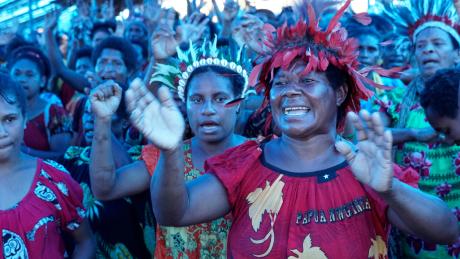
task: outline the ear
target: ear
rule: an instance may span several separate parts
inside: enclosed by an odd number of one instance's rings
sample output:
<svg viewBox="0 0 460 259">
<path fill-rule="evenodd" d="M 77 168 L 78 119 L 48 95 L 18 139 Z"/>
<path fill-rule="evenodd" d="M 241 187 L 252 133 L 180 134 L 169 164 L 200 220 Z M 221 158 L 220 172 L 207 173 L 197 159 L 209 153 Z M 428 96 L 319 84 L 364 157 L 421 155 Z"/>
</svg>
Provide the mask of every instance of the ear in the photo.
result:
<svg viewBox="0 0 460 259">
<path fill-rule="evenodd" d="M 347 84 L 343 84 L 337 89 L 336 90 L 336 103 L 337 107 L 341 105 L 345 100 L 347 96 L 348 92 L 348 88 Z"/>
<path fill-rule="evenodd" d="M 454 53 L 454 60 L 455 64 L 459 64 L 460 62 L 460 48 L 456 49 L 453 53 Z"/>
<path fill-rule="evenodd" d="M 40 88 L 42 88 L 42 89 L 46 88 L 46 82 L 47 84 L 46 79 L 46 77 L 44 76 L 43 75 L 40 79 Z"/>
</svg>

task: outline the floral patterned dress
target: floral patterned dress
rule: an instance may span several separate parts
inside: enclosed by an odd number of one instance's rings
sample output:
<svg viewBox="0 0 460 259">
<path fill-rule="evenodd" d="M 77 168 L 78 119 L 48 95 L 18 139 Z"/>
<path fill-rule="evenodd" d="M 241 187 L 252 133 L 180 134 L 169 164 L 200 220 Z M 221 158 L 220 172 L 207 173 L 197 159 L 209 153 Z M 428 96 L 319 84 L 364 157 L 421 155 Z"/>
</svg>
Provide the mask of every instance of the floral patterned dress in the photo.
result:
<svg viewBox="0 0 460 259">
<path fill-rule="evenodd" d="M 230 214 L 215 220 L 209 223 L 205 223 L 186 227 L 170 227 L 158 226 L 157 231 L 157 245 L 155 251 L 155 258 L 188 258 L 192 259 L 205 258 L 226 258 L 227 235 L 231 225 L 231 219 Z M 192 159 L 191 144 L 189 140 L 184 143 L 185 167 L 185 177 L 186 181 L 190 181 L 204 174 L 204 172 L 197 169 L 193 166 Z M 157 152 L 156 148 L 152 146 L 146 146 L 143 151 L 143 158 L 146 162 L 149 173 L 153 171 L 154 164 L 147 163 L 148 159 L 153 152 Z"/>
<path fill-rule="evenodd" d="M 0 258 L 12 259 L 17 258 L 63 258 L 65 254 L 65 246 L 63 237 L 61 236 L 62 232 L 67 232 L 75 230 L 79 227 L 85 216 L 85 212 L 82 205 L 82 199 L 83 197 L 81 188 L 61 166 L 52 161 L 44 161 L 38 158 L 35 175 L 31 186 L 25 197 L 17 204 L 13 207 L 7 210 L 0 210 L 0 229 L 2 237 L 0 244 Z"/>
<path fill-rule="evenodd" d="M 419 184 L 420 190 L 438 197 L 445 201 L 460 221 L 460 147 L 456 145 L 449 146 L 438 143 L 407 142 L 402 145 L 397 146 L 395 152 L 395 161 L 398 165 L 406 167 L 411 167 L 417 171 L 421 177 Z M 435 244 L 431 244 L 417 238 L 400 234 L 397 250 L 403 253 L 398 255 L 403 257 L 432 258 L 445 258 L 454 256 L 458 257 L 460 253 L 460 242 L 451 246 L 443 246 Z M 388 92 L 386 95 L 374 100 L 381 112 L 386 112 L 392 120 L 392 126 L 397 125 L 400 119 L 402 103 L 405 102 L 404 97 L 408 91 L 406 87 L 400 87 Z M 408 128 L 416 129 L 429 127 L 424 110 L 419 103 L 419 97 L 418 92 L 415 96 L 416 99 L 411 106 L 403 127 Z M 418 79 L 413 81 L 409 87 L 419 87 L 413 84 L 423 84 L 422 80 Z"/>
</svg>

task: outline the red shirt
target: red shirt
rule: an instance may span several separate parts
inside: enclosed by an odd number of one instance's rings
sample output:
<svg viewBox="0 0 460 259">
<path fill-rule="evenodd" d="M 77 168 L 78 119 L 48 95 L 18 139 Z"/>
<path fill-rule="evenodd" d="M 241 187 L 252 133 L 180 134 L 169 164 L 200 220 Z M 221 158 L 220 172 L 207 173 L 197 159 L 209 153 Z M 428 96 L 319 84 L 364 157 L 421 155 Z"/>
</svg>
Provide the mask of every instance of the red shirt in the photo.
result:
<svg viewBox="0 0 460 259">
<path fill-rule="evenodd" d="M 228 237 L 228 258 L 251 258 L 255 257 L 280 258 L 372 258 L 387 258 L 387 236 L 389 225 L 386 214 L 388 206 L 374 191 L 357 181 L 346 162 L 322 171 L 299 173 L 288 172 L 270 165 L 264 159 L 262 148 L 254 141 L 249 141 L 207 161 L 205 165 L 206 170 L 216 175 L 226 189 L 229 202 L 232 208 L 233 224 Z M 401 170 L 395 166 L 396 175 L 401 175 Z"/>
<path fill-rule="evenodd" d="M 79 184 L 73 180 L 69 174 L 61 170 L 65 169 L 52 161 L 46 162 L 38 159 L 37 166 L 33 182 L 28 192 L 20 202 L 12 208 L 7 210 L 0 210 L 0 229 L 2 236 L 0 243 L 0 258 L 63 258 L 65 252 L 64 241 L 62 235 L 62 231 L 72 231 L 78 228 L 83 219 L 85 212 L 82 205 L 83 194 Z"/>
</svg>

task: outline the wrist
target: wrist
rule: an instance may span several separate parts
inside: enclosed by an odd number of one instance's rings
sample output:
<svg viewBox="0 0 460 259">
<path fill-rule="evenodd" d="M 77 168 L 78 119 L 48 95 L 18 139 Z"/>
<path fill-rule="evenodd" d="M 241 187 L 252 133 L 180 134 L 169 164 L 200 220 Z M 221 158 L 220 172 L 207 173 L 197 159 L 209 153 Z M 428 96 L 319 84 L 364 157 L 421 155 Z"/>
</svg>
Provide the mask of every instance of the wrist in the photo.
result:
<svg viewBox="0 0 460 259">
<path fill-rule="evenodd" d="M 379 191 L 378 194 L 387 201 L 392 199 L 395 195 L 397 192 L 397 188 L 398 188 L 400 183 L 397 179 L 393 177 L 391 181 L 391 183 L 388 189 L 384 191 Z"/>
</svg>

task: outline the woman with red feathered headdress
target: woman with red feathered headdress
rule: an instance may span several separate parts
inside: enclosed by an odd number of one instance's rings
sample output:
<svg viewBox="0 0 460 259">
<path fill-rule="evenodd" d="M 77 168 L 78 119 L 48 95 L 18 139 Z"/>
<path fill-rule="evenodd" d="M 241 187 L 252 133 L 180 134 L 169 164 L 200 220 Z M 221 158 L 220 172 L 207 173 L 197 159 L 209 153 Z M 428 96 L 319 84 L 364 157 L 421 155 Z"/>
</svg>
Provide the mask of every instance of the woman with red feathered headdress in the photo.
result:
<svg viewBox="0 0 460 259">
<path fill-rule="evenodd" d="M 415 188 L 418 177 L 413 170 L 402 170 L 391 162 L 392 135 L 385 130 L 378 114 L 356 113 L 359 109 L 359 99 L 367 97 L 369 93 L 363 83 L 367 78 L 356 70 L 358 66 L 355 40 L 347 38 L 347 32 L 338 25 L 339 19 L 352 0 L 348 0 L 333 18 L 325 31 L 319 28 L 313 9 L 309 8 L 308 22 L 300 21 L 293 27 L 282 26 L 276 30 L 269 30 L 267 39 L 260 49 L 261 57 L 249 80 L 265 90 L 266 104 L 270 104 L 274 121 L 282 132 L 281 136 L 258 141 L 248 141 L 208 160 L 204 168 L 208 173 L 196 180 L 185 183 L 183 175 L 183 153 L 180 147 L 184 122 L 167 89 L 161 87 L 156 97 L 146 91 L 142 85 L 133 85 L 126 94 L 128 108 L 133 122 L 151 142 L 161 150 L 160 159 L 152 178 L 151 193 L 155 216 L 161 225 L 182 226 L 206 222 L 232 211 L 233 223 L 228 238 L 228 258 L 268 257 L 273 258 L 373 258 L 387 257 L 387 233 L 390 223 L 420 237 L 443 243 L 452 242 L 457 236 L 456 219 L 444 203 L 437 198 L 423 194 Z M 355 146 L 339 139 L 337 132 L 342 129 L 346 112 L 350 112 L 349 119 L 356 126 L 359 143 Z M 433 216 L 440 220 L 432 221 Z"/>
<path fill-rule="evenodd" d="M 389 5 L 385 11 L 397 25 L 406 29 L 414 47 L 414 55 L 419 72 L 416 78 L 406 87 L 398 87 L 375 101 L 379 104 L 376 109 L 380 109 L 392 132 L 394 145 L 396 146 L 394 154 L 396 163 L 403 166 L 410 166 L 417 170 L 421 178 L 419 184 L 421 190 L 429 194 L 437 196 L 446 202 L 458 216 L 458 209 L 460 205 L 460 189 L 452 187 L 460 185 L 460 179 L 456 173 L 458 166 L 456 162 L 460 157 L 460 147 L 452 144 L 447 140 L 440 137 L 443 129 L 433 129 L 428 122 L 424 111 L 420 104 L 420 94 L 425 87 L 425 82 L 439 70 L 453 68 L 460 62 L 460 29 L 459 18 L 452 1 L 413 0 L 405 2 L 406 6 L 399 6 Z M 398 238 L 400 250 L 396 252 L 403 258 L 437 258 L 458 257 L 460 253 L 460 240 L 454 244 L 447 246 L 438 244 L 412 236 L 403 235 Z"/>
</svg>

